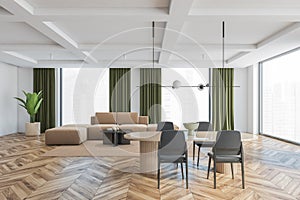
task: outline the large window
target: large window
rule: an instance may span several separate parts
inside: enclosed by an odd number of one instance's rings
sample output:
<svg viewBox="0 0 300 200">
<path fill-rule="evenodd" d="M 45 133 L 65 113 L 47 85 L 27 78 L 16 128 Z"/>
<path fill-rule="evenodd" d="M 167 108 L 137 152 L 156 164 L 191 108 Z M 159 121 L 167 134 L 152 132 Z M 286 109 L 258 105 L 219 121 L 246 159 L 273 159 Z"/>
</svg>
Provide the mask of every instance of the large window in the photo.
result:
<svg viewBox="0 0 300 200">
<path fill-rule="evenodd" d="M 109 69 L 77 68 L 64 68 L 62 71 L 62 100 L 61 104 L 62 114 L 62 125 L 75 123 L 80 124 L 90 124 L 90 116 L 95 114 L 95 112 L 109 112 Z M 181 128 L 183 128 L 182 123 L 186 122 L 209 121 L 209 89 L 207 88 L 201 91 L 196 88 L 181 88 L 177 89 L 167 88 L 162 88 L 162 120 L 172 121 Z M 183 85 L 192 85 L 205 84 L 209 82 L 209 69 L 179 68 L 162 68 L 162 85 L 172 85 L 174 80 L 180 80 Z M 136 87 L 140 84 L 139 69 L 131 69 L 131 111 L 139 112 L 140 105 L 139 98 L 139 88 Z"/>
<path fill-rule="evenodd" d="M 62 124 L 90 124 L 90 117 L 97 111 L 101 111 L 108 112 L 109 108 L 109 69 L 89 68 L 63 68 L 62 71 Z"/>
<path fill-rule="evenodd" d="M 261 118 L 262 116 L 261 133 L 300 143 L 300 80 L 299 76 L 300 72 L 300 50 L 263 62 L 261 66 L 261 84 Z"/>
<path fill-rule="evenodd" d="M 209 89 L 207 88 L 201 91 L 196 88 L 188 88 L 184 87 L 176 89 L 173 89 L 169 87 L 162 87 L 162 121 L 171 121 L 182 128 L 183 128 L 183 123 L 186 122 L 209 121 Z M 179 68 L 162 68 L 162 85 L 172 85 L 173 81 L 178 80 L 185 86 L 196 86 L 200 84 L 204 84 L 209 83 L 209 69 Z"/>
</svg>

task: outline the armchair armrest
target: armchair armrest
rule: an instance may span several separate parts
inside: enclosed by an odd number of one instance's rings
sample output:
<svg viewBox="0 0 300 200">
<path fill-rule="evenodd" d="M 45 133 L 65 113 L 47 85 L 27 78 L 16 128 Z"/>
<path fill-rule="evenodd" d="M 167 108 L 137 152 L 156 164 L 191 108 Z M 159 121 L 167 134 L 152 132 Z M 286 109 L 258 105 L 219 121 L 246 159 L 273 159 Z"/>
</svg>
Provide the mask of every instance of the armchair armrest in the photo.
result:
<svg viewBox="0 0 300 200">
<path fill-rule="evenodd" d="M 139 116 L 139 121 L 138 122 L 139 124 L 143 124 L 148 125 L 149 121 L 149 120 L 148 116 Z"/>
</svg>

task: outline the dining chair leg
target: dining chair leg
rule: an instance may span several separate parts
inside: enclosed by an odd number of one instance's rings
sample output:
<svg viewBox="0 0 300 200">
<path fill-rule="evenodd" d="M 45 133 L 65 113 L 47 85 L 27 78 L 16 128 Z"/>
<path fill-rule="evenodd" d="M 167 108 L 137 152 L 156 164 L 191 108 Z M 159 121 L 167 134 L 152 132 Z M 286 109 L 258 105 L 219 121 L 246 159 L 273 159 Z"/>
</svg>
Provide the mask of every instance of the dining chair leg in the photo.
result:
<svg viewBox="0 0 300 200">
<path fill-rule="evenodd" d="M 245 180 L 244 175 L 244 163 L 242 160 L 241 164 L 242 176 L 242 188 L 245 189 L 245 181 L 244 178 Z"/>
<path fill-rule="evenodd" d="M 216 163 L 215 159 L 213 159 L 214 161 L 214 189 L 216 189 Z"/>
<path fill-rule="evenodd" d="M 234 179 L 234 174 L 233 163 L 231 163 L 231 167 L 232 179 Z"/>
<path fill-rule="evenodd" d="M 186 158 L 186 189 L 188 189 L 188 158 Z"/>
<path fill-rule="evenodd" d="M 209 155 L 209 160 L 207 174 L 207 179 L 209 179 L 210 168 L 211 164 L 211 157 Z"/>
<path fill-rule="evenodd" d="M 195 154 L 195 142 L 193 140 L 193 160 L 194 162 Z"/>
<path fill-rule="evenodd" d="M 197 164 L 197 168 L 199 166 L 200 152 L 200 150 L 201 146 L 198 146 L 198 155 Z"/>
<path fill-rule="evenodd" d="M 180 162 L 181 166 L 182 179 L 184 179 L 183 164 L 181 160 L 181 164 Z"/>
<path fill-rule="evenodd" d="M 158 183 L 157 188 L 160 189 L 160 160 L 158 160 L 158 165 L 157 178 Z"/>
</svg>

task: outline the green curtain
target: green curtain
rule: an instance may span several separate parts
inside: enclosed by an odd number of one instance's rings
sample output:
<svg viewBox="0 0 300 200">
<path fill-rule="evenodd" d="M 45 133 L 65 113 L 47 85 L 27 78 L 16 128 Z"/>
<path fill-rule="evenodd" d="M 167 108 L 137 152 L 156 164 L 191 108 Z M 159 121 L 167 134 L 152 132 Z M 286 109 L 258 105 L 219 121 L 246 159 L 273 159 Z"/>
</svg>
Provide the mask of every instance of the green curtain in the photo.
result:
<svg viewBox="0 0 300 200">
<path fill-rule="evenodd" d="M 131 83 L 130 68 L 111 68 L 109 74 L 109 91 L 110 95 L 109 96 L 110 108 L 110 112 L 130 112 L 131 110 L 130 96 L 131 92 Z"/>
<path fill-rule="evenodd" d="M 234 130 L 234 88 L 232 87 L 234 84 L 234 69 L 224 68 L 217 68 L 212 70 L 212 120 L 213 126 L 215 131 L 222 130 Z"/>
<path fill-rule="evenodd" d="M 33 86 L 34 92 L 37 92 L 41 90 L 43 91 L 43 96 L 42 94 L 43 99 L 44 99 L 42 104 L 36 117 L 36 121 L 39 121 L 41 124 L 41 133 L 45 132 L 45 130 L 51 128 L 55 127 L 56 116 L 55 109 L 55 69 L 43 69 L 35 68 L 34 71 L 33 82 Z"/>
<path fill-rule="evenodd" d="M 161 69 L 156 69 L 148 68 L 150 69 L 141 68 L 140 71 L 140 115 L 143 116 L 149 116 L 149 119 L 150 123 L 156 123 L 160 121 L 161 121 Z"/>
</svg>

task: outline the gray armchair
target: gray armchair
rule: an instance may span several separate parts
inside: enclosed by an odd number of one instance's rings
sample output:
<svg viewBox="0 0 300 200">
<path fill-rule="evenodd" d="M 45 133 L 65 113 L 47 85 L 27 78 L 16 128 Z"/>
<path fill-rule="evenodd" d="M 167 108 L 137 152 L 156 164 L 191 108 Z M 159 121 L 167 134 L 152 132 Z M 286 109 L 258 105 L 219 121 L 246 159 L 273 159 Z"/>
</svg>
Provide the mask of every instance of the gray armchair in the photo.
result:
<svg viewBox="0 0 300 200">
<path fill-rule="evenodd" d="M 187 164 L 186 165 L 186 188 L 188 188 L 188 154 L 187 147 L 185 139 L 185 136 L 183 131 L 176 131 L 172 130 L 174 131 L 164 131 L 162 132 L 158 150 L 158 170 L 157 174 L 158 186 L 158 190 L 160 187 L 160 164 L 163 163 L 180 163 L 181 167 L 182 179 L 184 179 L 183 167 L 183 163 Z"/>
<path fill-rule="evenodd" d="M 201 147 L 212 147 L 214 146 L 214 142 L 202 141 L 194 141 L 193 144 L 193 161 L 195 157 L 195 147 L 198 146 L 198 154 L 197 163 L 197 167 L 199 166 L 200 152 Z M 212 126 L 210 122 L 199 122 L 199 127 L 198 125 L 197 131 L 212 131 Z"/>
<path fill-rule="evenodd" d="M 174 130 L 174 127 L 173 122 L 165 121 L 160 121 L 159 123 L 158 121 L 157 127 L 157 131 L 172 130 Z"/>
<path fill-rule="evenodd" d="M 233 163 L 241 163 L 242 179 L 242 188 L 244 189 L 245 184 L 244 183 L 244 159 L 243 146 L 241 140 L 241 135 L 239 131 L 219 131 L 217 134 L 216 142 L 212 150 L 212 153 L 208 153 L 209 159 L 208 169 L 207 174 L 207 180 L 209 177 L 209 173 L 210 169 L 211 161 L 213 158 L 214 166 L 214 189 L 216 189 L 216 164 L 219 163 L 230 163 L 231 165 L 232 178 L 234 178 L 233 167 Z"/>
</svg>

